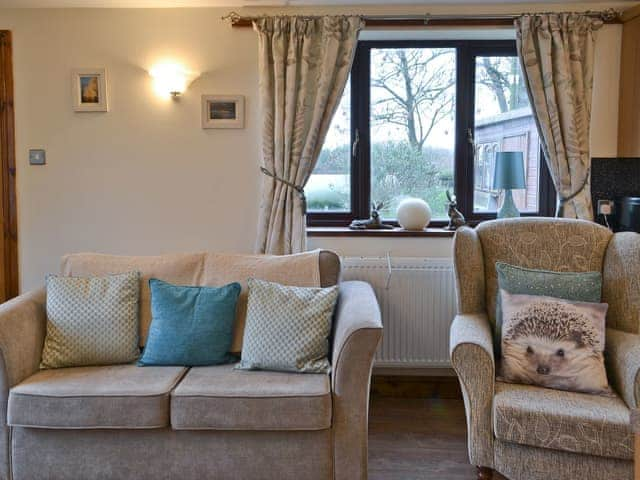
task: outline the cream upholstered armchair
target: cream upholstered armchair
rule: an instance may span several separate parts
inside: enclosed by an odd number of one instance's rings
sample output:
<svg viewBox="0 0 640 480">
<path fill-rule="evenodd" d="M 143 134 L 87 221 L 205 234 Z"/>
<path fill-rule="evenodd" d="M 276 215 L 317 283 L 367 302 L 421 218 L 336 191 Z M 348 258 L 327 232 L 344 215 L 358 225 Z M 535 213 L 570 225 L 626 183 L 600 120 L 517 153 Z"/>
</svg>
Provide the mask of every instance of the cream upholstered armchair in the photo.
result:
<svg viewBox="0 0 640 480">
<path fill-rule="evenodd" d="M 450 354 L 462 388 L 466 412 L 470 461 L 478 467 L 478 479 L 490 479 L 494 470 L 512 480 L 548 480 L 553 479 L 606 480 L 633 479 L 633 439 L 629 418 L 630 410 L 637 407 L 640 395 L 640 235 L 633 233 L 611 233 L 608 229 L 587 221 L 562 219 L 520 218 L 486 222 L 473 229 L 464 227 L 457 231 L 454 243 L 454 258 L 458 296 L 458 314 L 451 327 Z M 609 304 L 606 339 L 607 378 L 618 395 L 609 397 L 559 391 L 496 381 L 496 366 L 491 325 L 494 321 L 497 284 L 495 265 L 497 261 L 525 267 L 558 271 L 601 271 L 603 276 L 602 301 Z"/>
</svg>

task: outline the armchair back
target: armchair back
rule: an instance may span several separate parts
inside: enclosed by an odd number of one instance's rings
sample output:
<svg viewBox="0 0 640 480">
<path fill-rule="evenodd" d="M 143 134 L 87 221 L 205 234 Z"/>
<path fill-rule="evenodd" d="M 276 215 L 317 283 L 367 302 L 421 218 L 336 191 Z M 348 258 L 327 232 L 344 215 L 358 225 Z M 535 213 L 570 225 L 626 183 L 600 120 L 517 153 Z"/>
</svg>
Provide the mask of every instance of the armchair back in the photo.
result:
<svg viewBox="0 0 640 480">
<path fill-rule="evenodd" d="M 608 327 L 635 334 L 640 333 L 640 234 L 631 232 L 621 232 L 614 234 L 608 245 L 604 261 L 602 301 L 609 304 L 607 323 Z"/>
<path fill-rule="evenodd" d="M 522 267 L 555 271 L 570 271 L 577 272 L 598 271 L 602 272 L 608 244 L 613 235 L 609 230 L 595 223 L 581 220 L 549 218 L 525 217 L 484 222 L 476 227 L 475 231 L 468 228 L 459 229 L 454 244 L 454 259 L 456 274 L 458 279 L 459 305 L 462 313 L 478 313 L 486 310 L 491 323 L 495 324 L 495 311 L 498 286 L 495 265 L 498 261 Z"/>
</svg>

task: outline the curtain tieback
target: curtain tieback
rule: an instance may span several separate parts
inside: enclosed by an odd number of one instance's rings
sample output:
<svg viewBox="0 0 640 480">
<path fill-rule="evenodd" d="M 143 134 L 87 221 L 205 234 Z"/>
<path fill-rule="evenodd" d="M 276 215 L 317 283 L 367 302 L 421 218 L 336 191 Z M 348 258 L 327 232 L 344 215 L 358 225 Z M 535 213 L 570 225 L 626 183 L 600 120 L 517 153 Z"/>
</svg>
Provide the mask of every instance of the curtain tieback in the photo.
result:
<svg viewBox="0 0 640 480">
<path fill-rule="evenodd" d="M 565 197 L 559 195 L 559 201 L 561 205 L 563 205 L 578 196 L 585 188 L 587 184 L 590 177 L 590 170 L 588 170 L 582 183 L 580 187 L 576 191 L 569 195 Z"/>
<path fill-rule="evenodd" d="M 306 198 L 304 188 L 298 185 L 283 178 L 278 176 L 264 167 L 260 167 L 261 172 L 266 175 L 294 189 L 298 193 L 303 205 L 303 212 L 306 213 Z"/>
</svg>

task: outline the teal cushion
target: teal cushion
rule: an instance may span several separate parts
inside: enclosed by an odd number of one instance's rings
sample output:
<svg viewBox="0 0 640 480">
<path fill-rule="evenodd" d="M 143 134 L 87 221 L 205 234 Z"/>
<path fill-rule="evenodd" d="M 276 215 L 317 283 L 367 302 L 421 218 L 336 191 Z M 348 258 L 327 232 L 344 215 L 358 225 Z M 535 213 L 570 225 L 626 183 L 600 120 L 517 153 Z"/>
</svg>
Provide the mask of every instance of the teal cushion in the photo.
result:
<svg viewBox="0 0 640 480">
<path fill-rule="evenodd" d="M 502 289 L 509 293 L 552 297 L 570 301 L 598 303 L 601 299 L 602 281 L 602 276 L 600 272 L 557 272 L 519 267 L 496 261 L 496 267 L 498 282 L 498 292 Z M 500 349 L 502 334 L 502 325 L 503 321 L 501 307 L 501 299 L 499 293 L 496 304 L 496 321 L 494 343 L 498 357 L 500 356 Z"/>
<path fill-rule="evenodd" d="M 140 366 L 157 365 L 199 366 L 229 363 L 235 359 L 228 352 L 232 343 L 236 306 L 241 287 L 239 283 L 233 283 L 217 288 L 212 287 L 178 286 L 152 278 L 149 282 L 151 293 L 151 307 L 152 321 L 143 355 L 139 362 Z"/>
</svg>

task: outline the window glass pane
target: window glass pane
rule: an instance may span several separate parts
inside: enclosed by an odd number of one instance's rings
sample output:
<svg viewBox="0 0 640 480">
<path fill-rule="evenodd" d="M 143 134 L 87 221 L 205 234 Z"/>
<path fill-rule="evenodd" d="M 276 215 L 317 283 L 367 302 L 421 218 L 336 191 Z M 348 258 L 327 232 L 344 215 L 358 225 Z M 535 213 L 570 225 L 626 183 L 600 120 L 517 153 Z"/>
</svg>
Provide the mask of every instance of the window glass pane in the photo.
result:
<svg viewBox="0 0 640 480">
<path fill-rule="evenodd" d="M 530 106 L 519 62 L 517 57 L 493 56 L 476 57 L 475 73 L 475 125 L 474 140 L 475 144 L 474 167 L 474 212 L 495 212 L 501 204 L 503 192 L 493 188 L 493 179 L 495 171 L 495 153 L 503 151 L 519 151 L 523 153 L 526 188 L 513 190 L 514 201 L 521 212 L 538 212 L 538 191 L 540 164 L 540 150 L 539 139 L 534 118 Z"/>
<path fill-rule="evenodd" d="M 393 220 L 398 203 L 406 197 L 416 197 L 424 199 L 431 207 L 434 218 L 446 218 L 446 189 L 453 189 L 455 130 L 456 48 L 371 49 L 371 132 L 371 201 L 384 203 L 382 217 Z"/>
<path fill-rule="evenodd" d="M 308 211 L 323 212 L 349 212 L 351 208 L 350 188 L 351 180 L 351 145 L 350 124 L 351 120 L 350 103 L 350 79 L 346 87 L 339 105 L 333 118 L 316 166 L 305 188 Z"/>
</svg>

